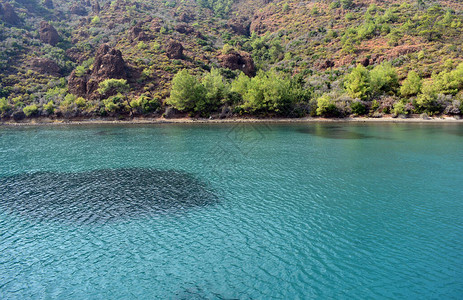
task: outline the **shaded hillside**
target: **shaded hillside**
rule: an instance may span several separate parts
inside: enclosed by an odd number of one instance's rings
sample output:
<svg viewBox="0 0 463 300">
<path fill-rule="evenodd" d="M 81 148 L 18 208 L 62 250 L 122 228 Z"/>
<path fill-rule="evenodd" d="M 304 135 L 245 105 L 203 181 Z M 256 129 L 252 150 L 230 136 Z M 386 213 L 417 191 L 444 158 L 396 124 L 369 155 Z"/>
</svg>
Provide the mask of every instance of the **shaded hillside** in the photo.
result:
<svg viewBox="0 0 463 300">
<path fill-rule="evenodd" d="M 460 114 L 463 84 L 457 67 L 463 59 L 463 4 L 457 0 L 435 1 L 417 0 L 401 1 L 345 0 L 281 1 L 259 0 L 196 0 L 173 1 L 165 0 L 135 1 L 126 0 L 108 1 L 19 0 L 0 2 L 0 113 L 5 119 L 41 116 L 62 117 L 119 116 L 175 114 L 169 105 L 191 115 L 216 115 L 229 116 L 239 114 L 299 116 L 306 115 L 332 115 L 397 113 Z M 197 98 L 185 99 L 195 104 L 184 107 L 171 97 L 172 78 L 183 69 L 193 76 L 189 82 L 178 80 L 185 91 Z M 403 87 L 410 72 L 418 76 L 416 92 L 406 92 Z M 347 77 L 356 69 L 365 83 L 363 87 L 348 87 L 354 80 Z M 378 84 L 375 75 L 391 79 Z M 240 77 L 242 72 L 251 77 L 256 76 L 252 79 Z M 332 108 L 325 112 L 323 103 Z M 360 63 L 366 71 L 356 68 Z"/>
</svg>

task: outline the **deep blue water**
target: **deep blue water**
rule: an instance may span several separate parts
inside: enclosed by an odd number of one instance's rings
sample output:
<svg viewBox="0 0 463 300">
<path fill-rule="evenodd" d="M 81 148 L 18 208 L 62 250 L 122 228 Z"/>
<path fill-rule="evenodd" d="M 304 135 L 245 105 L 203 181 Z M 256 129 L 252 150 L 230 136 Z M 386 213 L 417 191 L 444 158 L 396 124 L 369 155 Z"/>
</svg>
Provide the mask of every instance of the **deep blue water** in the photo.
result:
<svg viewBox="0 0 463 300">
<path fill-rule="evenodd" d="M 0 127 L 0 299 L 50 298 L 69 299 L 346 299 L 463 299 L 463 126 L 456 124 L 314 124 L 280 125 L 251 124 L 24 127 Z"/>
</svg>

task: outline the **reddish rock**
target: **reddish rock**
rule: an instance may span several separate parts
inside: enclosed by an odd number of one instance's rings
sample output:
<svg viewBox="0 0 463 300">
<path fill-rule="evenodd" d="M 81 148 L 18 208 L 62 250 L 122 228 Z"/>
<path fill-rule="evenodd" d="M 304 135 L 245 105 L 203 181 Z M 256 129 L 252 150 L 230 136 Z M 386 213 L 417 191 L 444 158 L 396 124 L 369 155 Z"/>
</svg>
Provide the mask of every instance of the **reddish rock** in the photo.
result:
<svg viewBox="0 0 463 300">
<path fill-rule="evenodd" d="M 182 59 L 183 57 L 183 51 L 184 49 L 182 44 L 176 41 L 171 40 L 167 45 L 166 50 L 165 48 L 167 56 L 171 59 Z"/>
<path fill-rule="evenodd" d="M 160 32 L 160 30 L 162 26 L 160 20 L 156 19 L 154 19 L 153 21 L 152 19 L 150 26 L 150 30 L 154 32 Z"/>
<path fill-rule="evenodd" d="M 2 13 L 1 11 L 2 17 L 2 18 L 5 22 L 10 24 L 13 25 L 17 25 L 21 23 L 21 20 L 16 13 L 13 8 L 9 3 L 4 3 L 3 6 Z M 1 3 L 0 5 L 1 7 Z"/>
<path fill-rule="evenodd" d="M 59 76 L 61 72 L 61 69 L 55 61 L 45 58 L 39 58 L 32 60 L 31 67 L 34 70 L 42 74 L 46 74 L 55 76 Z"/>
<path fill-rule="evenodd" d="M 116 79 L 127 79 L 128 76 L 127 67 L 124 60 L 123 60 L 121 51 L 111 48 L 106 44 L 101 46 L 97 51 L 93 65 L 93 69 L 88 71 L 84 74 L 79 74 L 82 76 L 78 76 L 75 70 L 71 73 L 68 82 L 68 88 L 70 92 L 76 95 L 93 99 L 99 97 L 97 91 L 99 83 L 107 79 L 115 78 Z"/>
<path fill-rule="evenodd" d="M 366 58 L 362 60 L 361 63 L 364 67 L 366 67 L 370 65 L 370 60 L 367 58 Z"/>
<path fill-rule="evenodd" d="M 154 38 L 150 35 L 148 35 L 142 27 L 142 23 L 140 23 L 136 25 L 129 30 L 129 37 L 132 42 L 137 39 L 140 41 L 149 41 L 153 39 Z"/>
<path fill-rule="evenodd" d="M 83 16 L 87 14 L 86 8 L 77 4 L 73 4 L 75 5 L 72 5 L 69 11 L 73 14 L 80 15 L 78 16 Z"/>
<path fill-rule="evenodd" d="M 105 45 L 100 46 L 96 54 L 95 60 L 93 65 L 92 76 L 95 77 L 104 79 L 113 78 L 121 79 L 122 78 L 127 78 L 127 74 L 126 67 L 124 60 L 123 61 L 121 50 L 111 49 L 108 45 L 104 44 Z"/>
<path fill-rule="evenodd" d="M 51 44 L 49 45 L 55 46 L 60 41 L 60 37 L 58 33 L 54 27 L 47 22 L 45 21 L 41 21 L 39 30 L 40 40 L 44 43 Z"/>
<path fill-rule="evenodd" d="M 183 12 L 179 15 L 178 19 L 181 23 L 182 22 L 188 23 L 194 20 L 195 18 L 193 14 L 189 12 Z"/>
<path fill-rule="evenodd" d="M 185 24 L 177 24 L 174 29 L 178 32 L 184 34 L 190 34 L 194 32 L 194 29 L 192 27 Z"/>
<path fill-rule="evenodd" d="M 239 53 L 235 51 L 231 51 L 230 53 L 219 56 L 221 63 L 224 68 L 228 68 L 234 70 L 240 70 L 246 74 L 246 75 L 251 77 L 256 75 L 256 69 L 252 58 L 250 54 L 243 52 Z"/>
<path fill-rule="evenodd" d="M 335 66 L 335 63 L 334 62 L 330 60 L 326 60 L 320 67 L 322 69 L 326 69 L 331 68 Z"/>
<path fill-rule="evenodd" d="M 227 26 L 233 31 L 237 34 L 244 35 L 248 36 L 250 31 L 250 21 L 244 18 L 238 18 L 236 19 L 231 19 L 227 22 Z"/>
</svg>

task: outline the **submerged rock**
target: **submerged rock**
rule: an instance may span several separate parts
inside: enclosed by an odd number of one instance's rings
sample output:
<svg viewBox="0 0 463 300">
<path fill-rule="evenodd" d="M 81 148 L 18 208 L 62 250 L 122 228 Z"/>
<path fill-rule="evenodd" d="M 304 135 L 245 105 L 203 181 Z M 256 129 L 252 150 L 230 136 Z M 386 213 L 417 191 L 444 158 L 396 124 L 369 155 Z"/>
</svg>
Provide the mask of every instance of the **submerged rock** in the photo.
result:
<svg viewBox="0 0 463 300">
<path fill-rule="evenodd" d="M 212 205 L 218 202 L 218 197 L 211 187 L 192 175 L 184 172 L 172 170 L 138 169 L 106 169 L 75 173 L 44 172 L 31 174 L 21 174 L 13 176 L 0 178 L 0 193 L 2 194 L 1 209 L 26 218 L 32 219 L 90 224 L 136 218 L 148 217 L 159 214 L 178 213 L 189 209 Z"/>
</svg>

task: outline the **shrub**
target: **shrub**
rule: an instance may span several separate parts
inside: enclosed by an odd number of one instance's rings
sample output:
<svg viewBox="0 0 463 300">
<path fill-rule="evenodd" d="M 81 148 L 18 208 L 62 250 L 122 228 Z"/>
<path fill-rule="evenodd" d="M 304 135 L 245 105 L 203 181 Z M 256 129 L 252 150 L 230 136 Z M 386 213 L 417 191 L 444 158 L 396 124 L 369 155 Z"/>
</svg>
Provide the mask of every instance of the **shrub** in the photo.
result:
<svg viewBox="0 0 463 300">
<path fill-rule="evenodd" d="M 23 108 L 23 111 L 24 113 L 27 117 L 36 115 L 38 112 L 38 106 L 36 104 L 32 104 Z"/>
<path fill-rule="evenodd" d="M 43 109 L 49 114 L 53 114 L 55 110 L 54 103 L 51 99 L 48 103 L 43 105 Z"/>
<path fill-rule="evenodd" d="M 130 87 L 125 79 L 108 79 L 99 83 L 99 87 L 97 91 L 102 95 L 108 94 L 110 92 L 122 93 L 128 91 Z"/>
<path fill-rule="evenodd" d="M 405 97 L 415 96 L 420 93 L 422 85 L 421 79 L 419 75 L 414 71 L 410 71 L 407 76 L 407 77 L 402 84 L 400 88 L 400 94 Z"/>
<path fill-rule="evenodd" d="M 7 99 L 5 98 L 0 98 L 0 114 L 2 114 L 7 112 L 11 109 L 11 105 L 9 104 Z"/>
<path fill-rule="evenodd" d="M 317 107 L 316 111 L 317 115 L 321 116 L 332 117 L 339 116 L 339 112 L 335 103 L 330 96 L 325 94 L 326 95 L 324 95 L 317 99 Z"/>
<path fill-rule="evenodd" d="M 172 86 L 170 96 L 165 103 L 172 106 L 176 109 L 180 111 L 191 112 L 195 110 L 196 103 L 204 97 L 206 92 L 203 85 L 201 85 L 198 79 L 194 75 L 189 74 L 188 70 L 184 69 L 177 73 L 174 77 L 172 81 Z"/>
<path fill-rule="evenodd" d="M 378 96 L 382 94 L 386 94 L 390 93 L 395 94 L 399 86 L 399 82 L 397 72 L 393 66 L 389 63 L 384 63 L 377 66 L 370 72 L 371 88 L 371 92 L 373 96 Z"/>
<path fill-rule="evenodd" d="M 362 115 L 366 113 L 366 108 L 364 104 L 359 101 L 355 101 L 351 103 L 350 107 L 352 111 L 353 114 L 358 115 Z"/>
<path fill-rule="evenodd" d="M 344 85 L 347 92 L 352 98 L 357 98 L 363 100 L 367 100 L 370 96 L 371 92 L 370 81 L 370 76 L 369 72 L 365 67 L 360 64 L 358 64 L 356 68 L 353 69 L 351 73 L 347 75 Z"/>
</svg>

